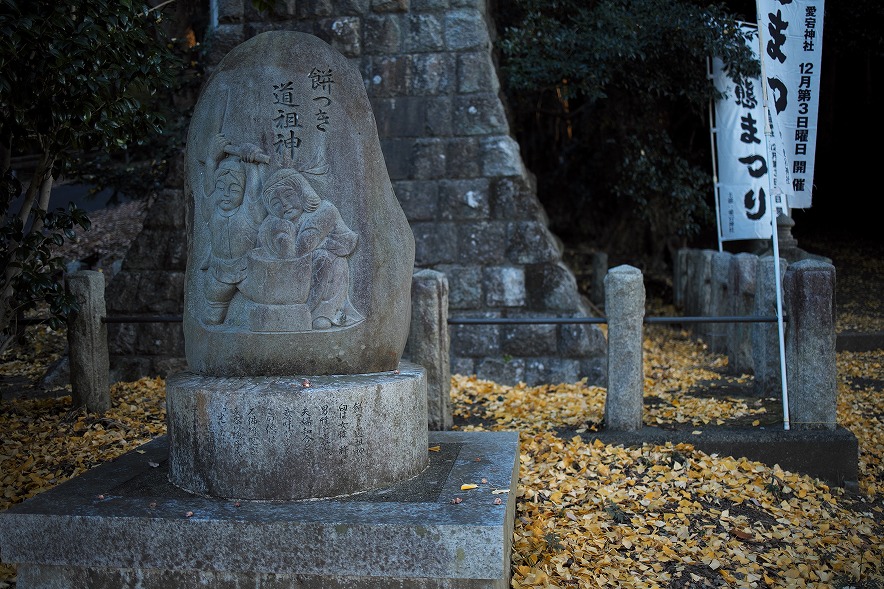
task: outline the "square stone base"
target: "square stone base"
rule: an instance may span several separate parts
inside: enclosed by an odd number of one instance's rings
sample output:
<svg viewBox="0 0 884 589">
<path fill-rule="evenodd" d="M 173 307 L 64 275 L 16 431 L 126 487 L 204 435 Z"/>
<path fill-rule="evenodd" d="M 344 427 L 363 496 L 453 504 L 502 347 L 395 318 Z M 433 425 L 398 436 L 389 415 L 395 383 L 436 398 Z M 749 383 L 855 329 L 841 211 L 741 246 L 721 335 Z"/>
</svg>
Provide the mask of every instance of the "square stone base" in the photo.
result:
<svg viewBox="0 0 884 589">
<path fill-rule="evenodd" d="M 385 488 L 339 498 L 295 501 L 232 501 L 192 495 L 168 483 L 168 441 L 164 436 L 0 514 L 0 552 L 4 562 L 18 564 L 18 589 L 132 588 L 154 589 L 210 587 L 214 589 L 391 588 L 507 588 L 510 583 L 510 558 L 519 464 L 519 440 L 516 432 L 445 432 L 429 432 L 430 466 L 417 477 Z M 477 484 L 475 489 L 461 490 L 462 484 Z"/>
</svg>

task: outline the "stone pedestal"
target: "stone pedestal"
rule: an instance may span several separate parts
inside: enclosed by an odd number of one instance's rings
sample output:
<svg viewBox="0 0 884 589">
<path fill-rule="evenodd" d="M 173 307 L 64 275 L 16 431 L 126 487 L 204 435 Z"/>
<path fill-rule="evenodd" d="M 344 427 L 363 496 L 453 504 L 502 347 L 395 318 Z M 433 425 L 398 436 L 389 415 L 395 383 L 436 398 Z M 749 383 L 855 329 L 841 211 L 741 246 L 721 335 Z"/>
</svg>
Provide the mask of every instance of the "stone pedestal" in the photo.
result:
<svg viewBox="0 0 884 589">
<path fill-rule="evenodd" d="M 458 587 L 474 589 L 504 589 L 510 586 L 510 564 L 519 462 L 519 437 L 517 432 L 447 432 L 429 432 L 429 463 L 421 473 L 411 479 L 363 493 L 329 499 L 294 501 L 242 501 L 205 497 L 185 492 L 168 482 L 168 439 L 166 435 L 0 514 L 0 549 L 4 562 L 18 564 L 18 589 L 117 589 L 124 587 L 155 589 L 211 587 L 218 589 L 448 589 Z M 477 489 L 461 491 L 463 483 L 476 483 Z"/>
<path fill-rule="evenodd" d="M 183 371 L 166 379 L 171 482 L 193 493 L 223 498 L 281 500 L 329 497 L 366 491 L 413 477 L 427 466 L 427 403 L 425 370 L 416 364 L 402 363 L 396 372 L 310 377 L 210 377 Z"/>
</svg>

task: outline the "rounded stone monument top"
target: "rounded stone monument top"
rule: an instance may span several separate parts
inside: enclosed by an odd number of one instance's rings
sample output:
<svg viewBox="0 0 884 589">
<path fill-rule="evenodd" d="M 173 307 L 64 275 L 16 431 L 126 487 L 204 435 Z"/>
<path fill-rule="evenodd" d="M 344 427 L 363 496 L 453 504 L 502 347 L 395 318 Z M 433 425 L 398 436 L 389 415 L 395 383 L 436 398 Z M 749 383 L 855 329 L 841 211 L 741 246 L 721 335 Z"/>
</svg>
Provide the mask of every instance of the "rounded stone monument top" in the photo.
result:
<svg viewBox="0 0 884 589">
<path fill-rule="evenodd" d="M 359 72 L 334 48 L 311 34 L 273 30 L 256 36 L 233 49 L 219 64 L 205 84 L 193 114 L 187 140 L 185 189 L 188 203 L 188 259 L 185 289 L 184 330 L 187 359 L 192 372 L 212 376 L 371 373 L 397 369 L 409 331 L 411 278 L 414 264 L 414 237 L 393 190 L 380 146 L 374 116 Z"/>
</svg>

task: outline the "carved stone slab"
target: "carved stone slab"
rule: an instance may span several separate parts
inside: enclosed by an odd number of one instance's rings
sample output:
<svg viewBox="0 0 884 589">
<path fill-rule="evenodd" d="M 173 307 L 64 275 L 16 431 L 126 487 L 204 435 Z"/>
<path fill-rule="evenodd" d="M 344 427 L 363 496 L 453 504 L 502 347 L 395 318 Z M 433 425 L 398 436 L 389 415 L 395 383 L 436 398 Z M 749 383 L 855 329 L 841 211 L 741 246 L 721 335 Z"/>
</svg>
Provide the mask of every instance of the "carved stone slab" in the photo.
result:
<svg viewBox="0 0 884 589">
<path fill-rule="evenodd" d="M 204 86 L 191 121 L 187 146 L 188 260 L 185 289 L 184 329 L 187 360 L 193 372 L 214 376 L 359 374 L 397 369 L 409 330 L 411 277 L 414 263 L 414 237 L 394 194 L 379 143 L 376 124 L 360 74 L 341 54 L 313 35 L 287 31 L 263 32 L 235 48 L 222 60 Z"/>
</svg>

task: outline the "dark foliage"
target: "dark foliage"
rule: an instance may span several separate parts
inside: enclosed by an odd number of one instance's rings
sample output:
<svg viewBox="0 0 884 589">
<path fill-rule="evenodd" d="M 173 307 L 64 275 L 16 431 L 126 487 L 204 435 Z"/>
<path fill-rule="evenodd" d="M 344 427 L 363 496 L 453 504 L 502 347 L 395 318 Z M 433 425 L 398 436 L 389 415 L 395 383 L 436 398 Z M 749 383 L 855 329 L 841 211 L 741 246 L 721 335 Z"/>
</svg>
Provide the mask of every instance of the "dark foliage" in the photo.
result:
<svg viewBox="0 0 884 589">
<path fill-rule="evenodd" d="M 732 0 L 716 5 L 686 0 L 515 0 L 499 4 L 496 12 L 503 83 L 512 109 L 512 120 L 527 166 L 537 175 L 539 195 L 550 216 L 552 227 L 571 250 L 594 249 L 607 251 L 612 262 L 636 264 L 648 274 L 658 270 L 668 275 L 671 250 L 682 245 L 713 247 L 716 242 L 713 210 L 712 165 L 705 58 L 712 53 L 740 62 L 742 51 L 731 29 L 736 21 L 756 22 L 756 3 L 751 0 Z M 813 208 L 792 210 L 799 242 L 821 231 L 853 235 L 857 231 L 874 232 L 878 222 L 876 215 L 856 215 L 844 197 L 866 195 L 871 181 L 867 171 L 876 167 L 877 150 L 859 146 L 863 137 L 872 138 L 884 131 L 884 120 L 875 114 L 884 63 L 884 37 L 880 33 L 884 5 L 878 0 L 859 0 L 850 3 L 826 2 L 824 42 Z M 734 241 L 735 250 L 753 245 Z"/>
<path fill-rule="evenodd" d="M 51 248 L 74 236 L 74 228 L 90 226 L 85 213 L 75 207 L 49 211 L 48 202 L 55 177 L 76 177 L 86 154 L 101 154 L 96 160 L 145 142 L 161 132 L 162 117 L 147 105 L 158 89 L 170 86 L 177 63 L 164 39 L 159 12 L 133 0 L 72 0 L 61 3 L 38 0 L 0 0 L 0 166 L 4 175 L 0 206 L 3 222 L 0 234 L 0 259 L 4 263 L 0 297 L 0 351 L 16 333 L 16 323 L 23 314 L 44 303 L 57 323 L 78 307 L 60 283 L 60 263 Z"/>
<path fill-rule="evenodd" d="M 516 0 L 512 10 L 499 11 L 504 82 L 512 108 L 515 130 L 529 168 L 537 175 L 539 195 L 549 212 L 554 231 L 568 243 L 590 242 L 607 251 L 637 251 L 650 265 L 649 271 L 662 269 L 671 251 L 713 224 L 710 142 L 705 117 L 715 91 L 707 77 L 707 57 L 717 55 L 729 64 L 732 77 L 757 75 L 759 65 L 750 55 L 736 17 L 721 6 L 703 5 L 685 0 Z"/>
</svg>

